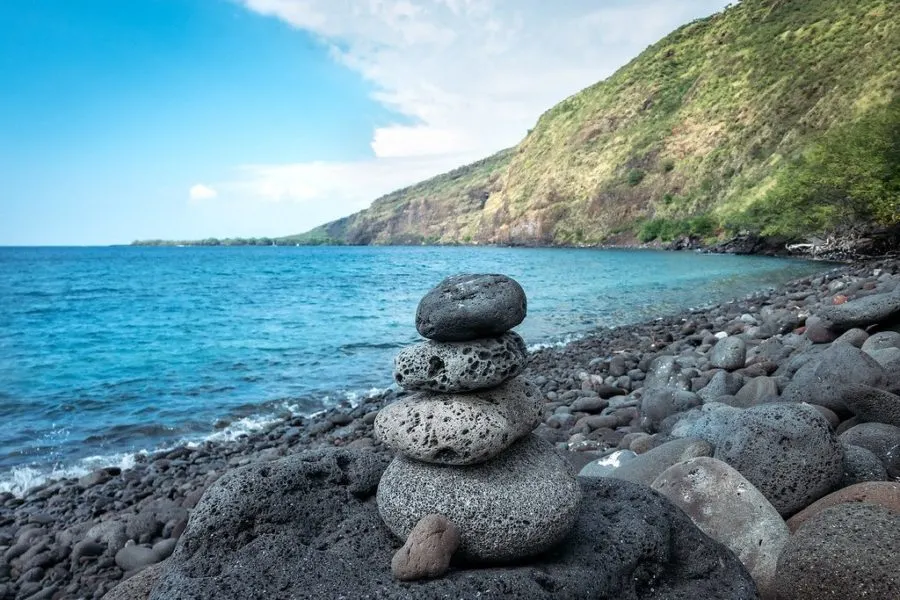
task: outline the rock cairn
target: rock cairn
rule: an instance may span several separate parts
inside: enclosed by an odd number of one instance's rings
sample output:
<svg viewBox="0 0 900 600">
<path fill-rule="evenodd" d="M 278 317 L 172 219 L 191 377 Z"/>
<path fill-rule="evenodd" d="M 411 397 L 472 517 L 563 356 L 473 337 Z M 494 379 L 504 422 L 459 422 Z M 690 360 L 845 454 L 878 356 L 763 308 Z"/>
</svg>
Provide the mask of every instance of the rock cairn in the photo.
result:
<svg viewBox="0 0 900 600">
<path fill-rule="evenodd" d="M 452 525 L 460 534 L 434 538 L 451 540 L 440 558 L 424 560 L 409 556 L 411 549 L 422 544 L 408 542 L 394 560 L 393 573 L 404 580 L 441 575 L 455 550 L 462 559 L 475 563 L 505 562 L 538 554 L 560 541 L 575 523 L 582 492 L 567 461 L 548 443 L 531 433 L 542 421 L 543 398 L 539 388 L 519 375 L 527 363 L 527 350 L 521 337 L 510 330 L 526 317 L 526 297 L 519 283 L 504 275 L 459 275 L 445 279 L 421 300 L 416 315 L 416 329 L 429 340 L 403 349 L 395 359 L 394 380 L 412 394 L 383 408 L 374 421 L 375 435 L 397 454 L 383 475 L 377 493 L 378 512 L 394 534 L 403 539 L 421 536 L 437 518 L 442 532 Z M 415 569 L 416 562 L 428 562 L 429 568 Z M 428 548 L 429 555 L 441 555 L 440 549 Z"/>
</svg>

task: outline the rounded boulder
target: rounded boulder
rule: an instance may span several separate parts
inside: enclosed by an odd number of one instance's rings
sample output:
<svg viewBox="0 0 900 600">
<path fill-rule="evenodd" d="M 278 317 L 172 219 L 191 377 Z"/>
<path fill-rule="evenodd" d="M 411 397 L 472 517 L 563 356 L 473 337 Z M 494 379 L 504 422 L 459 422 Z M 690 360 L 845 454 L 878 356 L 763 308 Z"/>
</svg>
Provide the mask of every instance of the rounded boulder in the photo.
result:
<svg viewBox="0 0 900 600">
<path fill-rule="evenodd" d="M 871 600 L 896 600 L 900 584 L 900 515 L 880 506 L 861 503 L 848 503 L 828 508 L 808 521 L 788 540 L 779 559 L 776 574 L 776 582 L 781 600 L 820 600 L 824 598 L 865 598 Z"/>
<path fill-rule="evenodd" d="M 445 393 L 463 392 L 494 387 L 520 373 L 527 362 L 527 348 L 521 337 L 512 331 L 498 337 L 481 339 L 464 342 L 443 342 L 427 341 L 404 348 L 396 357 L 394 363 L 394 381 L 407 390 L 426 390 Z"/>
<path fill-rule="evenodd" d="M 464 341 L 500 335 L 524 321 L 527 311 L 527 300 L 521 285 L 513 279 L 501 274 L 462 274 L 446 278 L 422 298 L 416 312 L 416 328 L 423 337 L 438 341 Z"/>
<path fill-rule="evenodd" d="M 375 435 L 395 452 L 424 462 L 448 465 L 471 465 L 491 459 L 539 425 L 543 402 L 540 388 L 522 378 L 515 378 L 498 387 L 465 394 L 440 394 L 433 392 L 421 392 L 388 405 L 379 411 L 374 424 Z"/>
<path fill-rule="evenodd" d="M 400 456 L 393 460 L 382 477 L 377 494 L 378 508 L 384 521 L 397 537 L 405 539 L 419 520 L 430 514 L 441 514 L 456 525 L 460 532 L 459 554 L 469 559 L 488 562 L 505 561 L 536 555 L 556 544 L 569 532 L 577 517 L 581 491 L 571 466 L 549 443 L 531 434 L 488 463 L 465 467 L 453 468 L 425 463 Z"/>
<path fill-rule="evenodd" d="M 874 454 L 881 462 L 890 477 L 900 477 L 900 427 L 888 424 L 878 423 L 860 423 L 841 433 L 840 438 L 842 442 L 866 448 Z"/>
<path fill-rule="evenodd" d="M 665 496 L 688 515 L 696 525 L 708 535 L 731 549 L 739 558 L 756 582 L 763 599 L 774 599 L 777 594 L 773 585 L 778 557 L 789 536 L 789 531 L 782 518 L 767 499 L 737 471 L 722 461 L 707 457 L 698 457 L 673 465 L 658 476 L 651 487 Z"/>
</svg>

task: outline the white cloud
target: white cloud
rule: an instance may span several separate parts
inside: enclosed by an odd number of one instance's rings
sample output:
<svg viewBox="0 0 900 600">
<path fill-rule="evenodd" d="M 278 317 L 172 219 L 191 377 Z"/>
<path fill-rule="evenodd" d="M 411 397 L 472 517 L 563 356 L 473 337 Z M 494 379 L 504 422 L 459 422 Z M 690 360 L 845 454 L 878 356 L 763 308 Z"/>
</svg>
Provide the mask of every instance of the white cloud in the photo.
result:
<svg viewBox="0 0 900 600">
<path fill-rule="evenodd" d="M 218 194 L 216 190 L 203 184 L 194 184 L 189 191 L 189 200 L 196 201 L 208 200 L 216 198 Z"/>
<path fill-rule="evenodd" d="M 516 144 L 544 111 L 575 92 L 602 79 L 678 25 L 721 9 L 727 0 L 693 0 L 685 3 L 668 0 L 516 0 L 237 0 L 249 9 L 312 33 L 328 45 L 335 61 L 357 72 L 376 87 L 374 99 L 411 120 L 413 124 L 391 124 L 373 130 L 372 159 L 350 163 L 316 163 L 243 167 L 244 179 L 227 185 L 228 189 L 270 200 L 331 203 L 334 218 L 348 213 L 394 187 L 411 183 Z"/>
</svg>

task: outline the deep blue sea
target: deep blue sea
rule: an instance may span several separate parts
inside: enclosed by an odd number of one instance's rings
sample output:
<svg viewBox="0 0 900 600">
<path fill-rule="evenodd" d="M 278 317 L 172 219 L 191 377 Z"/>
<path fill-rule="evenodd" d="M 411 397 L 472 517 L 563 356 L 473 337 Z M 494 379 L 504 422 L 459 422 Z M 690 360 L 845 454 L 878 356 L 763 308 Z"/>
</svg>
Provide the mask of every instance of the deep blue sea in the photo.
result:
<svg viewBox="0 0 900 600">
<path fill-rule="evenodd" d="M 94 248 L 0 248 L 0 489 L 17 492 L 50 476 L 77 475 L 99 465 L 129 463 L 134 453 L 201 439 L 225 439 L 264 426 L 275 417 L 289 413 L 309 414 L 346 398 L 355 399 L 391 385 L 392 357 L 400 348 L 419 339 L 413 322 L 420 296 L 446 276 L 461 272 L 502 272 L 519 280 L 529 297 L 528 319 L 517 329 L 531 346 L 566 342 L 594 328 L 646 320 L 687 307 L 709 305 L 824 269 L 827 265 L 777 259 L 644 251 L 449 247 L 304 247 L 172 248 L 102 247 Z"/>
</svg>

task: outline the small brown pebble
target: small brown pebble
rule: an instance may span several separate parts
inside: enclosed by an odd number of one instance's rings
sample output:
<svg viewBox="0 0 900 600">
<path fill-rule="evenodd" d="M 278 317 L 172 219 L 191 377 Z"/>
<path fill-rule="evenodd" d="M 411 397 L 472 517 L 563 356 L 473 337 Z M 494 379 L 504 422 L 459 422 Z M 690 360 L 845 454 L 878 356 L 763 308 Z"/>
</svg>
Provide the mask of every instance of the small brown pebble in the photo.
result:
<svg viewBox="0 0 900 600">
<path fill-rule="evenodd" d="M 437 514 L 432 514 L 422 518 L 411 531 L 405 544 L 394 555 L 391 566 L 394 577 L 399 580 L 407 581 L 441 576 L 448 570 L 451 558 L 461 542 L 458 528 L 444 516 Z"/>
</svg>

